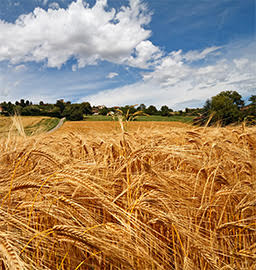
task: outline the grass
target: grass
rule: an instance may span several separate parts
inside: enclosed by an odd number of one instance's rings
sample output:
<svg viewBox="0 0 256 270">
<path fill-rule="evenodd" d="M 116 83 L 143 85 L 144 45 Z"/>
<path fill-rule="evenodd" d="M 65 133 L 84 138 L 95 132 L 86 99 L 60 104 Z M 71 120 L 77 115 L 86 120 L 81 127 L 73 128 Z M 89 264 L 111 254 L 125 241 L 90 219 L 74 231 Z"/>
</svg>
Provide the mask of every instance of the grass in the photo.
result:
<svg viewBox="0 0 256 270">
<path fill-rule="evenodd" d="M 226 128 L 199 128 L 184 124 L 179 127 L 172 126 L 167 123 L 135 123 L 134 127 L 125 132 L 121 129 L 111 129 L 111 125 L 119 123 L 97 123 L 107 127 L 104 132 L 91 128 L 94 123 L 79 122 L 75 123 L 67 123 L 55 133 L 26 137 L 11 136 L 0 139 L 0 264 L 3 269 L 73 269 L 127 269 L 224 270 L 231 269 L 252 270 L 256 269 L 256 193 L 256 129 L 243 126 Z M 83 125 L 89 129 L 81 129 Z"/>
<path fill-rule="evenodd" d="M 38 134 L 42 132 L 47 132 L 52 129 L 58 124 L 59 120 L 58 118 L 54 118 L 35 116 L 22 116 L 18 117 L 14 117 L 16 118 L 8 117 L 0 117 L 0 135 L 5 136 L 7 136 L 11 131 L 11 133 L 24 132 L 24 135 L 26 135 L 30 136 L 34 134 Z M 23 129 L 19 131 L 19 128 Z"/>
<path fill-rule="evenodd" d="M 25 131 L 26 135 L 30 136 L 34 134 L 37 134 L 43 132 L 47 132 L 51 130 L 59 124 L 60 119 L 56 118 L 45 118 L 47 119 L 43 119 L 39 122 L 33 125 L 27 126 L 25 129 Z"/>
<path fill-rule="evenodd" d="M 192 123 L 194 118 L 193 116 L 174 116 L 166 117 L 158 115 L 154 115 L 150 116 L 140 116 L 135 120 L 140 121 L 156 121 L 173 122 L 191 123 Z"/>
<path fill-rule="evenodd" d="M 136 119 L 136 121 L 155 121 L 172 122 L 172 121 L 179 122 L 188 123 L 192 123 L 194 117 L 192 116 L 174 116 L 166 117 L 158 115 L 153 115 L 151 116 L 138 116 Z M 87 116 L 85 117 L 85 121 L 113 121 L 112 117 L 110 116 L 97 115 L 93 115 L 91 116 Z"/>
</svg>

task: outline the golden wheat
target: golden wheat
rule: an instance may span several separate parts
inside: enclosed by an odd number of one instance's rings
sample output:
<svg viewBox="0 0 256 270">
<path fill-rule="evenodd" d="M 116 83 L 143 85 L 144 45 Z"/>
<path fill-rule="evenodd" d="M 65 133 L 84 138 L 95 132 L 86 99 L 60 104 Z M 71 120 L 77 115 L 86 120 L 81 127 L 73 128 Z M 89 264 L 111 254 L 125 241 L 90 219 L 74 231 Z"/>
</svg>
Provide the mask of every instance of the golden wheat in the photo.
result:
<svg viewBox="0 0 256 270">
<path fill-rule="evenodd" d="M 130 122 L 125 132 L 115 123 L 96 124 L 82 123 L 67 123 L 59 130 L 51 134 L 42 134 L 35 137 L 11 136 L 0 138 L 0 269 L 176 269 L 190 270 L 195 269 L 231 269 L 256 270 L 256 264 L 256 169 L 256 129 L 243 126 L 222 128 L 201 128 L 176 124 L 172 126 L 167 124 L 135 123 Z"/>
</svg>

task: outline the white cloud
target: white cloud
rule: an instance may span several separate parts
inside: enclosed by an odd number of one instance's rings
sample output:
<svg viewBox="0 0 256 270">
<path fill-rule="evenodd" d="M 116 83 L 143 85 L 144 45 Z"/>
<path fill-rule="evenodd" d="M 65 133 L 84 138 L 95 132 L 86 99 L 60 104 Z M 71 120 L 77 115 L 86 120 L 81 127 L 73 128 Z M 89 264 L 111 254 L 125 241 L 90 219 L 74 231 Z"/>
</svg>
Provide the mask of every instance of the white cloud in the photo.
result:
<svg viewBox="0 0 256 270">
<path fill-rule="evenodd" d="M 140 67 L 145 67 L 149 66 L 152 59 L 158 59 L 161 51 L 148 40 L 152 32 L 143 27 L 150 22 L 151 16 L 147 11 L 145 5 L 138 0 L 130 0 L 130 6 L 123 6 L 118 12 L 114 9 L 107 11 L 107 0 L 97 0 L 94 6 L 90 7 L 81 0 L 77 0 L 76 2 L 72 2 L 67 9 L 48 9 L 48 11 L 37 7 L 33 12 L 26 15 L 21 15 L 14 24 L 5 22 L 0 20 L 0 61 L 8 60 L 13 63 L 17 63 L 29 61 L 46 62 L 48 67 L 56 67 L 60 68 L 66 61 L 72 57 L 76 58 L 78 62 L 78 68 L 91 64 L 95 64 L 100 60 L 105 60 L 120 64 L 129 64 Z M 43 4 L 47 4 L 47 0 L 43 0 Z"/>
<path fill-rule="evenodd" d="M 106 0 L 97 0 L 95 6 L 90 6 L 81 0 L 72 2 L 67 9 L 59 8 L 56 2 L 49 5 L 48 11 L 37 7 L 32 13 L 20 16 L 15 23 L 8 23 L 0 20 L 0 64 L 9 63 L 9 71 L 0 70 L 0 99 L 18 99 L 22 97 L 32 99 L 40 99 L 44 97 L 46 101 L 54 101 L 62 95 L 68 98 L 75 98 L 91 94 L 83 98 L 94 104 L 104 104 L 108 106 L 143 103 L 148 104 L 161 105 L 166 104 L 172 108 L 179 109 L 190 104 L 199 104 L 222 90 L 237 90 L 244 95 L 251 95 L 256 83 L 256 43 L 251 43 L 246 49 L 243 44 L 221 47 L 212 46 L 208 48 L 186 52 L 179 50 L 165 54 L 149 40 L 151 33 L 145 26 L 150 23 L 151 16 L 140 0 L 130 0 L 129 5 L 117 10 L 108 8 Z M 94 94 L 97 90 L 111 88 L 111 80 L 107 80 L 121 75 L 112 71 L 103 79 L 106 70 L 99 72 L 101 75 L 88 83 L 82 82 L 78 85 L 72 85 L 80 79 L 81 74 L 85 75 L 88 70 L 77 70 L 87 65 L 94 64 L 102 60 L 123 65 L 129 74 L 134 74 L 134 69 L 127 66 L 153 70 L 141 72 L 142 80 L 135 83 L 114 89 L 105 90 Z M 36 75 L 24 71 L 29 61 L 43 63 L 43 66 L 59 68 L 70 59 L 78 61 L 70 66 L 73 72 L 65 71 L 65 83 L 61 84 L 62 79 L 58 80 L 54 76 L 49 80 L 50 72 L 46 75 L 37 71 Z M 49 0 L 40 0 L 43 5 L 47 5 Z M 89 74 L 86 81 L 94 74 Z M 63 89 L 60 94 L 59 89 Z"/>
<path fill-rule="evenodd" d="M 188 103 L 192 100 L 198 106 L 202 105 L 206 99 L 217 94 L 221 91 L 228 90 L 235 90 L 246 96 L 255 94 L 256 76 L 256 63 L 254 54 L 249 58 L 238 55 L 233 59 L 227 59 L 223 58 L 217 61 L 213 64 L 205 64 L 201 67 L 195 66 L 186 62 L 184 55 L 181 50 L 163 57 L 156 67 L 153 72 L 143 72 L 143 81 L 133 84 L 114 89 L 106 90 L 86 98 L 93 104 L 104 104 L 108 106 L 117 105 L 133 104 L 144 103 L 148 105 L 152 104 L 160 106 L 166 104 L 176 109 L 183 108 L 185 105 L 189 107 Z M 206 49 L 203 51 L 211 51 Z M 256 43 L 253 45 L 256 47 Z"/>
<path fill-rule="evenodd" d="M 109 73 L 106 77 L 106 78 L 111 79 L 119 75 L 119 74 L 115 72 L 113 72 Z"/>
<path fill-rule="evenodd" d="M 141 68 L 147 68 L 151 65 L 156 65 L 157 61 L 158 60 L 162 57 L 162 53 L 160 49 L 152 44 L 152 42 L 148 40 L 147 40 L 139 43 L 134 50 L 135 57 L 133 56 L 130 57 L 127 63 L 132 66 L 138 67 Z"/>
<path fill-rule="evenodd" d="M 185 60 L 192 62 L 194 61 L 201 60 L 208 56 L 210 54 L 217 51 L 218 50 L 222 48 L 220 47 L 212 46 L 214 47 L 211 47 L 207 48 L 200 52 L 197 50 L 190 51 L 183 56 Z"/>
<path fill-rule="evenodd" d="M 248 63 L 249 63 L 249 60 L 246 58 L 243 58 L 239 59 L 234 59 L 234 63 L 238 69 L 242 69 L 246 68 Z"/>
<path fill-rule="evenodd" d="M 57 2 L 53 2 L 49 4 L 49 8 L 54 9 L 59 9 L 60 7 L 58 3 Z"/>
</svg>

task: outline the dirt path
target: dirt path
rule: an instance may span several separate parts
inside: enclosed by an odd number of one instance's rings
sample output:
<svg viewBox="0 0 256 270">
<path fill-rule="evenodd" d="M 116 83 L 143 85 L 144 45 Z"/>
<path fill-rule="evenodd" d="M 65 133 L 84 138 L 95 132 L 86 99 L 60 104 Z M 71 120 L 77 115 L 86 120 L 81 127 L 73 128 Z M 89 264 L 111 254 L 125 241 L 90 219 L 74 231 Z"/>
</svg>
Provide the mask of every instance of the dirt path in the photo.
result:
<svg viewBox="0 0 256 270">
<path fill-rule="evenodd" d="M 63 124 L 66 119 L 65 117 L 61 119 L 60 120 L 56 127 L 55 127 L 49 131 L 47 132 L 50 133 L 51 133 L 59 129 Z"/>
</svg>

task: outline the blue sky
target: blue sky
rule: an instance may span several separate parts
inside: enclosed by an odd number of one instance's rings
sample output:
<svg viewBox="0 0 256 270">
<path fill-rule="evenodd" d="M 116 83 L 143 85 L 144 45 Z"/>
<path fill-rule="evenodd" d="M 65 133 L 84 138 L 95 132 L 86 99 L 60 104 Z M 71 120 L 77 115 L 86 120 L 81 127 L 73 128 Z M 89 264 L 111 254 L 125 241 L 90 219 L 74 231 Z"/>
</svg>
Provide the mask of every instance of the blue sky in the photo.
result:
<svg viewBox="0 0 256 270">
<path fill-rule="evenodd" d="M 61 98 L 74 102 L 89 101 L 94 105 L 103 104 L 107 106 L 144 103 L 148 105 L 153 104 L 157 106 L 166 105 L 175 109 L 202 106 L 206 99 L 224 90 L 237 90 L 246 98 L 256 93 L 256 18 L 256 0 L 222 0 L 218 1 L 206 0 L 108 0 L 75 0 L 2 0 L 0 4 L 0 102 L 6 100 L 16 101 L 22 98 L 31 100 L 36 103 L 40 101 L 53 102 Z"/>
</svg>

